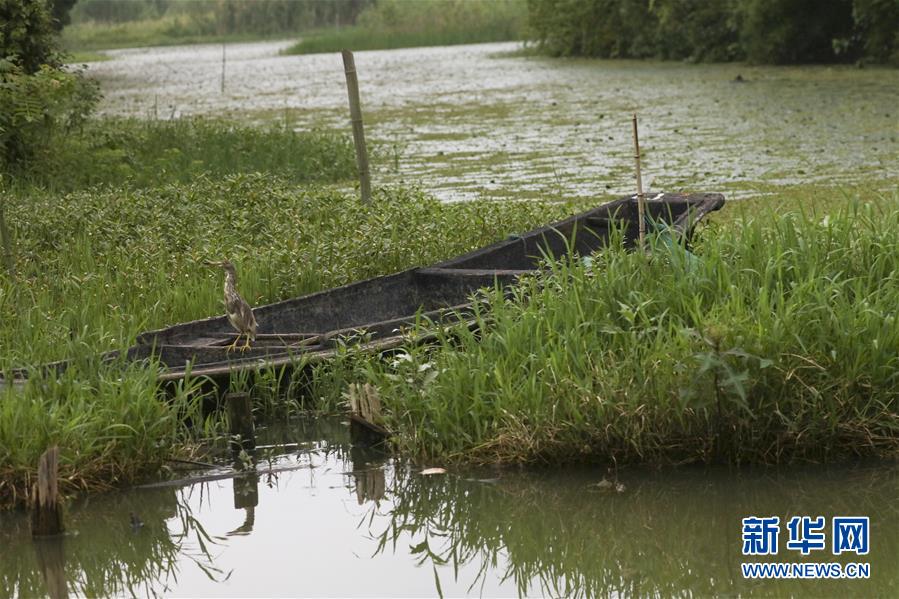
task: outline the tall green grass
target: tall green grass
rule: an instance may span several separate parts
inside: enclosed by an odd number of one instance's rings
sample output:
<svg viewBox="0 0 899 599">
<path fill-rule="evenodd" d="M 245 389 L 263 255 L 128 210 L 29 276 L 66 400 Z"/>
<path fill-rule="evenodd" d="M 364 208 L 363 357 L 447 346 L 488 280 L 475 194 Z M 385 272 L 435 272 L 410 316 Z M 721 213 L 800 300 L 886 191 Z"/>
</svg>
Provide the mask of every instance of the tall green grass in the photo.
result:
<svg viewBox="0 0 899 599">
<path fill-rule="evenodd" d="M 154 471 L 170 456 L 189 454 L 204 424 L 200 406 L 201 397 L 194 385 L 182 384 L 169 397 L 156 388 L 156 367 L 121 363 L 101 365 L 91 360 L 89 354 L 81 355 L 74 366 L 60 377 L 32 378 L 23 387 L 11 386 L 0 389 L 0 506 L 16 505 L 26 502 L 35 479 L 35 468 L 39 456 L 52 444 L 60 447 L 60 490 L 64 493 L 104 490 Z"/>
<path fill-rule="evenodd" d="M 596 256 L 589 265 L 577 258 L 547 263 L 546 273 L 526 279 L 507 299 L 500 290 L 488 293 L 478 313 L 478 329 L 453 328 L 445 332 L 436 348 L 412 347 L 390 360 L 362 364 L 360 376 L 378 386 L 400 451 L 433 458 L 495 462 L 590 460 L 621 462 L 778 462 L 895 453 L 899 446 L 899 328 L 896 318 L 899 290 L 899 197 L 853 203 L 828 212 L 746 210 L 737 221 L 704 232 L 698 247 L 699 261 L 656 239 L 649 254 L 627 253 L 618 245 Z"/>
<path fill-rule="evenodd" d="M 283 52 L 287 54 L 303 54 L 332 52 L 349 49 L 354 51 L 478 43 L 521 39 L 527 15 L 527 4 L 521 0 L 383 0 L 362 11 L 354 26 L 338 29 L 323 29 L 305 34 L 298 43 Z"/>
<path fill-rule="evenodd" d="M 349 179 L 356 175 L 352 143 L 348 136 L 326 131 L 295 132 L 282 123 L 264 127 L 241 125 L 215 119 L 191 118 L 160 120 L 101 118 L 89 122 L 79 131 L 62 136 L 41 150 L 41 154 L 10 174 L 19 187 L 40 186 L 57 191 L 68 191 L 94 185 L 158 186 L 167 183 L 187 183 L 202 175 L 218 178 L 242 172 L 265 172 L 294 183 L 329 182 Z"/>
</svg>

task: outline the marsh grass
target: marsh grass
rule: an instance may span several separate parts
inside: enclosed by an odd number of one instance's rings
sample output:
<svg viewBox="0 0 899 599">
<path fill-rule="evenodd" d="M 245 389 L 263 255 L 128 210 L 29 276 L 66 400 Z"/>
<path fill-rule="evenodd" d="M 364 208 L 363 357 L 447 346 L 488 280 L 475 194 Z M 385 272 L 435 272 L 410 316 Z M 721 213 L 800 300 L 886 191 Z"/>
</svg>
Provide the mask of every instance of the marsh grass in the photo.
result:
<svg viewBox="0 0 899 599">
<path fill-rule="evenodd" d="M 586 264 L 578 258 L 547 262 L 545 273 L 526 279 L 507 298 L 500 289 L 487 292 L 477 314 L 479 329 L 456 328 L 445 331 L 437 347 L 412 347 L 388 360 L 366 362 L 356 375 L 378 386 L 400 451 L 429 458 L 487 462 L 598 460 L 608 462 L 779 462 L 893 454 L 899 449 L 899 329 L 894 312 L 899 298 L 899 197 L 852 202 L 828 211 L 746 210 L 739 219 L 704 230 L 698 245 L 699 261 L 656 238 L 650 254 L 630 253 L 615 245 Z"/>
<path fill-rule="evenodd" d="M 362 206 L 353 194 L 329 188 L 298 188 L 289 182 L 262 174 L 248 174 L 145 189 L 93 189 L 62 195 L 38 190 L 10 197 L 6 215 L 14 241 L 15 277 L 0 277 L 0 348 L 0 366 L 60 359 L 81 352 L 69 342 L 74 338 L 93 351 L 126 347 L 139 331 L 220 313 L 221 272 L 202 265 L 203 260 L 229 258 L 237 265 L 240 291 L 255 306 L 447 258 L 570 213 L 571 205 L 538 203 L 520 204 L 481 202 L 445 205 L 417 190 L 380 189 L 372 205 Z"/>
<path fill-rule="evenodd" d="M 77 51 L 69 53 L 65 56 L 66 63 L 72 65 L 78 65 L 86 63 L 99 62 L 104 62 L 112 59 L 108 54 L 92 51 Z"/>
<path fill-rule="evenodd" d="M 357 51 L 495 42 L 522 39 L 527 13 L 527 4 L 520 0 L 384 0 L 361 12 L 354 26 L 338 29 L 323 29 L 306 33 L 299 42 L 284 51 L 285 54 L 304 54 L 334 52 L 346 49 Z"/>
<path fill-rule="evenodd" d="M 374 203 L 362 207 L 354 194 L 329 188 L 300 187 L 269 174 L 238 174 L 216 179 L 204 176 L 189 184 L 174 183 L 155 188 L 115 187 L 62 194 L 33 188 L 8 195 L 6 216 L 14 242 L 14 274 L 0 273 L 0 370 L 68 359 L 76 362 L 60 381 L 30 381 L 22 393 L 4 389 L 0 402 L 0 505 L 10 505 L 23 499 L 39 455 L 52 443 L 61 446 L 66 491 L 107 488 L 152 472 L 162 457 L 185 450 L 205 434 L 203 427 L 189 427 L 177 414 L 196 424 L 195 406 L 187 389 L 165 402 L 157 393 L 153 370 L 115 364 L 103 366 L 95 359 L 100 352 L 125 348 L 144 330 L 222 313 L 220 271 L 202 266 L 203 260 L 229 258 L 237 264 L 240 291 L 254 306 L 444 259 L 571 213 L 572 206 L 561 204 L 507 204 L 485 202 L 445 205 L 416 190 L 377 189 Z M 260 415 L 284 408 L 281 390 L 292 383 L 273 372 L 252 380 Z"/>
<path fill-rule="evenodd" d="M 75 53 L 109 49 L 208 43 L 236 43 L 290 37 L 287 33 L 262 34 L 258 33 L 242 33 L 220 34 L 192 26 L 189 19 L 177 16 L 169 16 L 157 19 L 145 19 L 114 24 L 88 21 L 70 24 L 62 30 L 62 45 L 66 49 Z"/>
<path fill-rule="evenodd" d="M 241 125 L 221 120 L 193 117 L 169 120 L 151 119 L 100 118 L 89 122 L 82 130 L 58 137 L 57 142 L 46 147 L 42 154 L 17 171 L 9 173 L 20 187 L 40 186 L 56 191 L 69 191 L 95 185 L 115 186 L 154 187 L 167 183 L 187 183 L 202 175 L 218 178 L 237 173 L 259 172 L 272 174 L 293 183 L 330 182 L 351 179 L 355 173 L 352 142 L 348 136 L 328 131 L 297 132 L 280 125 L 264 127 Z"/>
<path fill-rule="evenodd" d="M 6 506 L 26 503 L 34 480 L 37 457 L 53 444 L 60 447 L 60 489 L 62 493 L 106 490 L 157 470 L 166 458 L 176 455 L 189 455 L 196 446 L 199 431 L 211 432 L 208 427 L 215 427 L 214 421 L 205 422 L 201 410 L 201 397 L 195 384 L 181 383 L 168 397 L 157 388 L 155 380 L 158 367 L 117 362 L 102 365 L 82 357 L 60 377 L 34 377 L 21 387 L 8 386 L 0 390 L 0 505 Z"/>
</svg>

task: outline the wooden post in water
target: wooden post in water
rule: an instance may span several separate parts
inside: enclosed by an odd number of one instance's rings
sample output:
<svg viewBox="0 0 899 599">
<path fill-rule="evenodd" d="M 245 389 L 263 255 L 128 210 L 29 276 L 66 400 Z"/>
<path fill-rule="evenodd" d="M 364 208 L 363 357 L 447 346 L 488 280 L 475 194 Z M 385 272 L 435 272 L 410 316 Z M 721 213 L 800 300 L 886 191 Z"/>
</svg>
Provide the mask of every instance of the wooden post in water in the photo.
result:
<svg viewBox="0 0 899 599">
<path fill-rule="evenodd" d="M 224 42 L 222 45 L 222 60 L 221 83 L 221 93 L 224 93 L 225 89 L 225 84 L 226 62 L 226 46 Z"/>
<path fill-rule="evenodd" d="M 360 446 L 372 446 L 381 445 L 391 434 L 382 425 L 381 403 L 377 389 L 368 383 L 363 385 L 355 384 L 351 385 L 344 396 L 349 400 L 350 408 L 350 432 L 352 445 Z"/>
<path fill-rule="evenodd" d="M 635 166 L 637 193 L 639 228 L 639 244 L 641 250 L 645 248 L 644 244 L 645 240 L 645 199 L 643 191 L 641 171 L 640 152 L 638 136 L 638 131 L 637 114 L 633 113 L 633 134 L 635 153 Z"/>
<path fill-rule="evenodd" d="M 343 50 L 342 54 L 345 71 L 350 112 L 360 184 L 361 198 L 363 203 L 371 202 L 371 189 L 369 167 L 365 138 L 356 68 L 353 53 L 348 50 Z"/>
<path fill-rule="evenodd" d="M 255 448 L 255 432 L 250 395 L 242 392 L 226 393 L 225 399 L 230 425 L 230 433 L 232 437 L 231 446 L 235 451 L 246 450 L 251 450 Z"/>
<path fill-rule="evenodd" d="M 39 460 L 38 469 L 38 479 L 33 488 L 32 523 L 32 536 L 47 536 L 58 535 L 64 531 L 61 503 L 59 499 L 57 478 L 58 474 L 58 446 L 53 446 L 44 452 Z"/>
</svg>

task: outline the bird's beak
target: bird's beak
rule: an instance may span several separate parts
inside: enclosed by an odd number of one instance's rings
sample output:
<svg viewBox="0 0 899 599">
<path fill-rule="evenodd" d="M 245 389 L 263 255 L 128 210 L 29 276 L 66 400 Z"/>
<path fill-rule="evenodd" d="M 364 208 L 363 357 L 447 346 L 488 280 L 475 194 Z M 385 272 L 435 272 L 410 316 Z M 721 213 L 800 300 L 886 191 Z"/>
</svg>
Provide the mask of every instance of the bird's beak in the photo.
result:
<svg viewBox="0 0 899 599">
<path fill-rule="evenodd" d="M 220 267 L 222 263 L 220 262 L 212 261 L 208 260 L 204 260 L 203 263 L 204 265 L 214 267 Z"/>
</svg>

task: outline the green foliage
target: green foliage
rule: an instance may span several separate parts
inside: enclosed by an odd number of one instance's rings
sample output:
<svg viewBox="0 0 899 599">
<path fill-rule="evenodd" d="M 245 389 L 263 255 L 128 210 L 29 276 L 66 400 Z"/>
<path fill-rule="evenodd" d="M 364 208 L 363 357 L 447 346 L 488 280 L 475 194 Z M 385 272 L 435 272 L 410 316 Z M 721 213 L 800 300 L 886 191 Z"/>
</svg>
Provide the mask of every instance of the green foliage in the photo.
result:
<svg viewBox="0 0 899 599">
<path fill-rule="evenodd" d="M 863 55 L 876 62 L 889 62 L 899 67 L 899 20 L 899 0 L 853 0 L 853 18 L 858 30 L 858 37 L 863 47 Z"/>
<path fill-rule="evenodd" d="M 46 147 L 37 160 L 11 171 L 20 183 L 30 183 L 57 190 L 66 191 L 99 184 L 107 185 L 154 186 L 169 182 L 189 182 L 202 175 L 218 178 L 239 172 L 265 172 L 296 182 L 330 182 L 349 179 L 356 173 L 352 143 L 347 136 L 324 132 L 296 132 L 282 125 L 263 127 L 239 125 L 215 119 L 186 118 L 173 120 L 95 119 Z"/>
<path fill-rule="evenodd" d="M 51 17 L 53 27 L 57 32 L 62 30 L 64 26 L 68 25 L 71 21 L 70 11 L 77 1 L 78 0 L 50 0 Z"/>
<path fill-rule="evenodd" d="M 36 167 L 34 160 L 54 151 L 63 140 L 66 135 L 81 127 L 99 99 L 98 86 L 93 82 L 85 79 L 76 72 L 68 72 L 46 65 L 41 66 L 35 73 L 29 74 L 22 68 L 11 62 L 0 59 L 0 172 L 11 170 L 29 162 Z"/>
<path fill-rule="evenodd" d="M 585 2 L 578 0 L 529 0 L 529 22 L 532 33 L 546 52 L 559 56 L 647 57 L 652 55 L 654 48 L 650 46 L 652 29 L 645 25 L 650 21 L 649 3 L 639 0 L 592 0 Z"/>
<path fill-rule="evenodd" d="M 651 14 L 658 20 L 656 55 L 664 59 L 685 59 L 693 61 L 724 62 L 740 57 L 740 50 L 738 42 L 738 17 L 729 13 L 729 7 L 733 4 L 733 0 L 710 0 L 700 3 L 690 0 L 669 0 L 650 3 Z"/>
<path fill-rule="evenodd" d="M 165 0 L 132 0 L 125 2 L 118 0 L 79 0 L 72 11 L 72 22 L 77 24 L 89 21 L 107 24 L 120 23 L 145 19 L 154 19 L 162 17 L 168 7 L 169 3 Z"/>
<path fill-rule="evenodd" d="M 843 57 L 835 55 L 834 40 L 848 39 L 853 32 L 852 9 L 853 0 L 835 0 L 823 3 L 817 0 L 747 0 L 737 4 L 738 17 L 741 23 L 740 34 L 741 43 L 746 59 L 758 63 L 784 64 L 844 61 L 849 55 Z"/>
<path fill-rule="evenodd" d="M 11 195 L 6 214 L 16 242 L 15 276 L 0 275 L 0 368 L 32 365 L 65 358 L 77 360 L 61 381 L 35 380 L 22 392 L 0 389 L 0 505 L 23 493 L 40 452 L 53 442 L 61 445 L 67 490 L 105 487 L 145 473 L 191 440 L 175 414 L 194 414 L 187 390 L 167 402 L 157 397 L 152 369 L 132 368 L 123 374 L 119 363 L 100 367 L 96 352 L 127 347 L 142 330 L 221 313 L 221 273 L 201 266 L 203 259 L 229 257 L 238 265 L 241 291 L 254 306 L 450 257 L 570 212 L 564 204 L 477 202 L 447 205 L 414 190 L 378 190 L 373 204 L 362 206 L 355 195 L 331 189 L 299 189 L 272 175 L 240 174 L 140 190 L 129 188 L 95 189 L 64 195 L 33 189 Z"/>
<path fill-rule="evenodd" d="M 430 458 L 487 461 L 563 460 L 782 462 L 797 459 L 824 459 L 895 452 L 899 447 L 899 357 L 895 307 L 899 301 L 899 211 L 895 197 L 818 214 L 791 212 L 747 215 L 732 225 L 706 232 L 699 247 L 700 261 L 690 260 L 680 248 L 653 242 L 651 254 L 628 253 L 615 245 L 588 264 L 577 258 L 548 263 L 547 273 L 529 278 L 507 298 L 500 292 L 487 293 L 477 312 L 478 331 L 457 327 L 444 331 L 436 348 L 412 347 L 393 359 L 368 365 L 355 375 L 377 386 L 400 449 Z"/>
<path fill-rule="evenodd" d="M 338 51 L 342 49 L 363 50 L 489 42 L 521 39 L 527 8 L 523 0 L 381 0 L 359 14 L 356 26 L 340 29 L 325 29 L 306 35 L 296 44 L 287 50 L 285 54 L 302 54 Z"/>
<path fill-rule="evenodd" d="M 687 0 L 529 0 L 529 22 L 533 37 L 545 52 L 556 56 L 635 57 L 715 61 L 746 60 L 763 63 L 845 62 L 862 58 L 882 62 L 890 60 L 899 45 L 899 4 L 894 0 L 836 0 L 824 3 L 813 0 L 715 0 L 699 3 Z"/>
<path fill-rule="evenodd" d="M 79 364 L 59 378 L 49 379 L 33 378 L 23 388 L 7 387 L 0 389 L 0 507 L 24 504 L 31 487 L 38 458 L 51 444 L 60 446 L 60 483 L 62 492 L 95 491 L 134 481 L 138 477 L 159 468 L 165 458 L 187 452 L 196 434 L 190 430 L 194 424 L 202 430 L 201 396 L 194 387 L 182 385 L 170 396 L 158 390 L 155 380 L 156 368 L 140 365 L 93 365 L 82 356 Z"/>
<path fill-rule="evenodd" d="M 294 35 L 299 32 L 319 27 L 352 25 L 362 9 L 371 4 L 373 0 L 332 0 L 325 2 L 318 0 L 194 0 L 190 2 L 174 2 L 166 0 L 143 0 L 124 2 L 117 0 L 81 0 L 73 12 L 73 24 L 65 29 L 63 37 L 66 48 L 79 50 L 134 46 L 175 44 L 205 41 L 245 40 Z"/>
<path fill-rule="evenodd" d="M 237 264 L 244 296 L 255 306 L 447 258 L 564 214 L 570 209 L 565 205 L 476 202 L 445 205 L 415 190 L 379 190 L 372 205 L 361 206 L 356 195 L 329 189 L 301 189 L 271 174 L 241 174 L 138 190 L 131 188 L 94 189 L 63 195 L 35 190 L 10 197 L 5 215 L 16 242 L 16 280 L 0 280 L 0 348 L 0 365 L 62 358 L 69 338 L 81 338 L 93 351 L 127 347 L 139 331 L 220 312 L 220 273 L 200 266 L 204 259 L 228 257 Z"/>
<path fill-rule="evenodd" d="M 62 136 L 79 127 L 93 110 L 99 98 L 98 85 L 84 79 L 78 72 L 60 70 L 61 63 L 50 6 L 46 0 L 0 0 L 0 173 L 33 160 L 60 141 Z M 70 0 L 58 0 L 53 4 L 54 15 L 64 13 L 64 6 Z"/>
<path fill-rule="evenodd" d="M 53 22 L 48 4 L 45 0 L 0 0 L 0 60 L 5 60 L 19 66 L 25 74 L 36 73 L 45 64 L 58 65 L 57 44 Z"/>
</svg>

